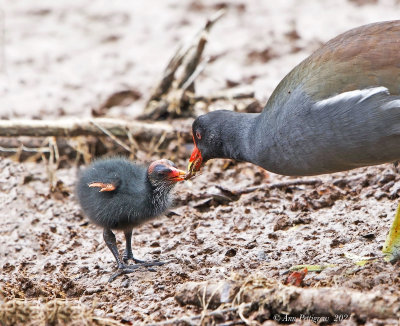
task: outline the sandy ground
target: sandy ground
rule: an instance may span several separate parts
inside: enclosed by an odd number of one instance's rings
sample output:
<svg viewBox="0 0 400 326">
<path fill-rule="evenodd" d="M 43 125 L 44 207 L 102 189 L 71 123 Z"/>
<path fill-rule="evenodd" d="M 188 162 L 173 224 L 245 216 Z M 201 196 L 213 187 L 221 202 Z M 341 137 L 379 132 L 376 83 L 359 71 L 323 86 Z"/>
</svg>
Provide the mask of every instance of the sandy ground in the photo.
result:
<svg viewBox="0 0 400 326">
<path fill-rule="evenodd" d="M 378 257 L 396 207 L 396 200 L 389 199 L 400 187 L 400 178 L 394 173 L 391 165 L 387 165 L 321 177 L 322 186 L 300 186 L 264 191 L 260 190 L 231 200 L 221 200 L 214 186 L 219 185 L 227 189 L 238 190 L 262 182 L 276 183 L 288 179 L 275 175 L 268 175 L 248 164 L 238 164 L 222 172 L 222 162 L 212 162 L 198 178 L 177 187 L 176 206 L 168 214 L 135 230 L 132 238 L 135 256 L 149 260 L 173 261 L 153 272 L 142 270 L 128 276 L 122 276 L 109 285 L 107 281 L 115 266 L 114 259 L 102 240 L 102 231 L 87 223 L 73 199 L 72 189 L 76 171 L 72 169 L 59 169 L 56 176 L 65 184 L 66 192 L 50 194 L 47 183 L 47 174 L 44 166 L 31 163 L 19 164 L 5 159 L 1 164 L 1 213 L 3 217 L 0 236 L 2 267 L 0 274 L 4 287 L 3 293 L 9 298 L 78 298 L 90 307 L 96 301 L 96 314 L 122 320 L 151 322 L 200 312 L 178 306 L 173 297 L 179 285 L 189 281 L 215 280 L 258 273 L 276 280 L 284 280 L 283 272 L 296 264 L 334 264 L 320 273 L 309 273 L 305 280 L 306 286 L 342 286 L 362 290 L 381 290 L 385 293 L 397 293 L 400 289 L 398 266 L 385 263 Z M 348 254 L 379 259 L 362 267 L 356 265 L 354 260 L 346 258 Z M 123 236 L 118 234 L 119 246 L 123 248 Z"/>
<path fill-rule="evenodd" d="M 160 77 L 161 72 L 180 42 L 193 36 L 213 12 L 224 6 L 228 8 L 228 12 L 212 31 L 206 53 L 212 59 L 197 85 L 199 93 L 207 94 L 212 91 L 225 88 L 227 81 L 235 82 L 255 88 L 257 99 L 264 102 L 281 79 L 298 63 L 324 42 L 346 30 L 367 23 L 398 18 L 398 3 L 394 0 L 366 1 L 329 0 L 325 1 L 300 0 L 296 1 L 203 1 L 155 0 L 130 2 L 121 0 L 111 4 L 107 1 L 29 1 L 17 0 L 4 3 L 0 14 L 3 18 L 2 29 L 2 76 L 4 83 L 0 89 L 0 113 L 3 118 L 22 117 L 58 117 L 62 115 L 89 116 L 93 108 L 97 108 L 108 96 L 117 90 L 134 89 L 143 94 L 142 99 L 125 108 L 113 108 L 109 114 L 113 116 L 132 116 L 141 112 L 144 102 Z M 359 2 L 373 3 L 360 6 Z"/>
<path fill-rule="evenodd" d="M 174 298 L 175 290 L 184 282 L 217 279 L 259 272 L 276 280 L 284 280 L 283 271 L 296 264 L 334 264 L 320 273 L 308 273 L 305 286 L 344 286 L 365 291 L 374 289 L 397 294 L 400 288 L 398 266 L 385 263 L 379 258 L 383 243 L 396 209 L 400 178 L 391 164 L 318 177 L 324 182 L 318 187 L 302 185 L 268 191 L 259 190 L 236 198 L 220 198 L 216 185 L 234 191 L 263 183 L 274 183 L 291 179 L 268 173 L 247 163 L 225 165 L 226 161 L 209 162 L 199 177 L 178 185 L 176 192 L 176 206 L 166 215 L 135 230 L 133 237 L 134 254 L 141 258 L 173 261 L 153 272 L 142 270 L 108 284 L 107 279 L 115 268 L 114 259 L 102 240 L 102 232 L 86 221 L 74 199 L 73 190 L 77 167 L 60 168 L 55 174 L 65 187 L 65 192 L 50 193 L 45 163 L 18 163 L 3 158 L 0 165 L 0 284 L 4 298 L 76 298 L 90 307 L 95 301 L 95 314 L 134 323 L 156 321 L 199 313 L 194 307 L 179 307 Z M 397 18 L 400 7 L 397 1 L 256 1 L 113 1 L 112 5 L 106 1 L 16 1 L 1 5 L 2 35 L 0 105 L 0 118 L 59 118 L 63 116 L 88 117 L 115 91 L 133 89 L 143 95 L 130 105 L 110 108 L 106 116 L 132 118 L 139 114 L 166 63 L 180 42 L 196 33 L 209 15 L 222 7 L 227 7 L 227 13 L 212 31 L 206 51 L 211 60 L 198 80 L 197 92 L 207 94 L 234 84 L 246 85 L 255 90 L 257 98 L 264 103 L 282 77 L 323 42 L 347 29 L 371 22 Z M 361 267 L 347 257 L 348 253 L 365 257 L 378 257 L 376 261 Z M 191 150 L 189 145 L 186 153 L 180 154 L 177 165 L 184 167 Z M 122 249 L 122 235 L 117 235 Z"/>
</svg>

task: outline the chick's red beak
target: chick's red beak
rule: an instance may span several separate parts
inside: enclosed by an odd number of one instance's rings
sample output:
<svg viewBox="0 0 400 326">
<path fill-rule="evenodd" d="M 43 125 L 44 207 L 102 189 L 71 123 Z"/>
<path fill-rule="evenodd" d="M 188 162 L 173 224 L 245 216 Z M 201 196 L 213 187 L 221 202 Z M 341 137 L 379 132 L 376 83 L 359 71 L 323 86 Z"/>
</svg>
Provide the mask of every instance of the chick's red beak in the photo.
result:
<svg viewBox="0 0 400 326">
<path fill-rule="evenodd" d="M 185 180 L 186 172 L 182 170 L 177 169 L 172 167 L 168 167 L 170 168 L 170 172 L 168 174 L 168 179 L 173 181 L 176 182 Z"/>
<path fill-rule="evenodd" d="M 201 155 L 201 153 L 196 144 L 189 160 L 188 169 L 188 173 L 191 175 L 200 170 L 200 169 L 203 159 Z"/>
</svg>

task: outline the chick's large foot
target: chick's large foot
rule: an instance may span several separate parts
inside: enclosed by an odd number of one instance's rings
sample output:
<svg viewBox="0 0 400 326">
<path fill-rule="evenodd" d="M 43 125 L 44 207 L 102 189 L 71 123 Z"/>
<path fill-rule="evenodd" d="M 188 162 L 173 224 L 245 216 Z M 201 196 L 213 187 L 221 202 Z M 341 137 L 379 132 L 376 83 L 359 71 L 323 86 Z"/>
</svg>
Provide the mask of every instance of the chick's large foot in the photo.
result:
<svg viewBox="0 0 400 326">
<path fill-rule="evenodd" d="M 135 265 L 130 266 L 128 265 L 121 265 L 115 273 L 111 275 L 108 281 L 110 283 L 114 281 L 118 276 L 126 274 L 132 273 L 141 266 L 137 265 L 135 269 Z"/>
<path fill-rule="evenodd" d="M 132 265 L 126 265 L 122 264 L 118 266 L 118 269 L 115 273 L 111 275 L 108 281 L 110 283 L 114 281 L 118 276 L 135 272 L 138 269 L 142 267 L 146 267 L 159 266 L 163 265 L 167 262 L 161 262 L 156 261 L 152 262 L 144 262 L 140 264 Z M 147 268 L 147 270 L 152 271 L 156 271 L 152 268 Z"/>
</svg>

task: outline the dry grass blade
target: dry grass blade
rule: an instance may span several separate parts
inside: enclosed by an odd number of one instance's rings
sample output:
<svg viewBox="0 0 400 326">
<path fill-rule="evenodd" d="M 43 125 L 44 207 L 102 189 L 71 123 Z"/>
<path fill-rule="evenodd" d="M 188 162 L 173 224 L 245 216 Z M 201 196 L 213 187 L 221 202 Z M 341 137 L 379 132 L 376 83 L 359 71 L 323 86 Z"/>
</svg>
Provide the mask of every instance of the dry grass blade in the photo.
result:
<svg viewBox="0 0 400 326">
<path fill-rule="evenodd" d="M 163 133 L 157 142 L 158 143 L 155 143 L 156 139 L 154 137 L 154 141 L 149 147 L 150 149 L 148 153 L 148 157 L 150 157 L 155 153 L 157 153 L 161 145 L 165 140 L 167 135 L 165 134 L 167 133 Z"/>
<path fill-rule="evenodd" d="M 76 153 L 75 160 L 75 165 L 78 165 L 79 162 L 81 157 L 82 157 L 85 164 L 89 164 L 91 161 L 92 157 L 88 143 L 84 137 L 76 137 L 68 139 L 68 144 L 74 149 Z"/>
<path fill-rule="evenodd" d="M 33 300 L 13 299 L 5 302 L 0 302 L 0 323 L 2 326 L 21 325 L 77 325 L 100 325 L 107 326 L 122 325 L 120 322 L 107 318 L 95 316 L 93 312 L 93 308 L 89 308 L 78 301 L 72 301 L 56 299 L 43 303 L 39 300 Z"/>
<path fill-rule="evenodd" d="M 208 308 L 211 302 L 211 301 L 215 295 L 216 294 L 220 291 L 223 284 L 222 284 L 214 290 L 211 295 L 206 302 L 206 299 L 207 287 L 204 288 L 203 294 L 201 299 L 203 310 L 201 314 L 200 323 L 202 325 L 205 318 L 208 316 L 207 311 Z"/>
<path fill-rule="evenodd" d="M 93 120 L 91 120 L 91 123 L 98 128 L 105 134 L 109 137 L 116 143 L 122 147 L 129 152 L 131 152 L 131 148 L 125 144 L 125 143 L 120 140 L 109 131 Z"/>
<path fill-rule="evenodd" d="M 137 143 L 129 129 L 126 130 L 126 131 L 130 145 L 131 151 L 131 159 L 134 159 L 137 152 L 140 148 L 139 149 L 139 144 Z"/>
</svg>

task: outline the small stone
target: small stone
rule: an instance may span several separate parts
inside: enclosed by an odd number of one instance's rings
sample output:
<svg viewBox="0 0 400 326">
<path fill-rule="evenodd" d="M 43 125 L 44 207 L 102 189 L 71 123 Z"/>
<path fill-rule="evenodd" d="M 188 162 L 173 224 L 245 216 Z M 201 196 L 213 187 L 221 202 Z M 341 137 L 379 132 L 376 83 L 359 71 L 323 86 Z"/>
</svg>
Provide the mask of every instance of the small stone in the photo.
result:
<svg viewBox="0 0 400 326">
<path fill-rule="evenodd" d="M 129 287 L 130 281 L 130 279 L 128 278 L 126 279 L 123 281 L 122 281 L 121 285 L 124 289 L 125 288 Z"/>
<path fill-rule="evenodd" d="M 269 239 L 276 240 L 278 239 L 278 235 L 275 233 L 270 233 L 267 235 Z"/>
<path fill-rule="evenodd" d="M 375 238 L 375 234 L 373 233 L 369 233 L 367 234 L 361 235 L 363 238 L 368 239 L 373 239 Z"/>
<path fill-rule="evenodd" d="M 378 183 L 381 185 L 383 185 L 395 179 L 395 174 L 389 173 L 387 173 L 379 179 Z"/>
<path fill-rule="evenodd" d="M 375 193 L 374 198 L 378 200 L 379 200 L 385 197 L 387 198 L 388 197 L 387 193 L 384 192 L 380 190 L 379 190 Z"/>
<path fill-rule="evenodd" d="M 267 260 L 267 256 L 265 251 L 263 250 L 259 250 L 257 253 L 257 259 L 261 261 L 263 261 Z"/>
<path fill-rule="evenodd" d="M 225 256 L 230 257 L 234 257 L 236 255 L 237 251 L 236 249 L 232 248 L 228 250 L 227 251 L 225 254 Z"/>
<path fill-rule="evenodd" d="M 150 246 L 151 247 L 160 247 L 160 243 L 157 241 L 155 241 L 151 243 Z"/>
<path fill-rule="evenodd" d="M 256 247 L 257 246 L 257 242 L 256 241 L 252 241 L 248 243 L 247 243 L 245 247 L 247 249 L 252 249 Z"/>
<path fill-rule="evenodd" d="M 88 288 L 85 290 L 85 294 L 89 295 L 101 292 L 102 289 L 99 287 L 96 287 L 92 288 Z"/>
</svg>

